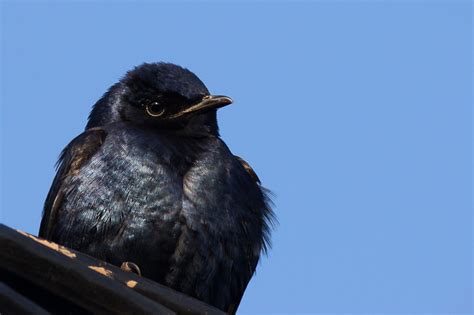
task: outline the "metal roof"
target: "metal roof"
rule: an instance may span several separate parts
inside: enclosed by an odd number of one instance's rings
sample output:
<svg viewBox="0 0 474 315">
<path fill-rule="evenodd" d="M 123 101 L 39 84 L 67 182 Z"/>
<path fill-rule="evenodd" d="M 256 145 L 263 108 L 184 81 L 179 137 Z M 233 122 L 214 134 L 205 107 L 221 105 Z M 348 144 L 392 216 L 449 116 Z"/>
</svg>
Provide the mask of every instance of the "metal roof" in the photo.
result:
<svg viewBox="0 0 474 315">
<path fill-rule="evenodd" d="M 221 315 L 226 314 L 218 309 L 160 284 L 84 254 L 24 232 L 12 229 L 0 223 L 0 314 L 158 314 L 210 314 Z"/>
</svg>

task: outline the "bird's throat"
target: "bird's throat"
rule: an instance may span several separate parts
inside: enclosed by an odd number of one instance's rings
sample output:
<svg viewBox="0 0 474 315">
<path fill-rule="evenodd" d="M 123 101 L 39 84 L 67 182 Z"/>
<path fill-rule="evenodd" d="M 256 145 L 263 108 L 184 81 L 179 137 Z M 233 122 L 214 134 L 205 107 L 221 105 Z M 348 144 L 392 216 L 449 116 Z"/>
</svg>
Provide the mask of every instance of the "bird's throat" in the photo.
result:
<svg viewBox="0 0 474 315">
<path fill-rule="evenodd" d="M 219 136 L 219 131 L 217 121 L 217 110 L 211 110 L 206 112 L 193 115 L 188 121 L 184 128 L 186 133 L 190 135 L 194 135 L 198 136 L 207 135 Z"/>
</svg>

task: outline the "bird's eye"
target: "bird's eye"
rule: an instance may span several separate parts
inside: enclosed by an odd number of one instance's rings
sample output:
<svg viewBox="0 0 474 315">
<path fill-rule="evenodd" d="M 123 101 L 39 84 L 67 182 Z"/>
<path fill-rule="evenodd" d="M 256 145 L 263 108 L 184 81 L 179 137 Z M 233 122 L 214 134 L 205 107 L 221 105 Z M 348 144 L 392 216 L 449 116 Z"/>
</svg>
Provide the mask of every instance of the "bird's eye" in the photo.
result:
<svg viewBox="0 0 474 315">
<path fill-rule="evenodd" d="M 161 107 L 159 102 L 153 102 L 153 103 L 146 105 L 146 110 L 147 114 L 153 117 L 158 117 L 163 115 L 165 111 L 165 109 Z"/>
</svg>

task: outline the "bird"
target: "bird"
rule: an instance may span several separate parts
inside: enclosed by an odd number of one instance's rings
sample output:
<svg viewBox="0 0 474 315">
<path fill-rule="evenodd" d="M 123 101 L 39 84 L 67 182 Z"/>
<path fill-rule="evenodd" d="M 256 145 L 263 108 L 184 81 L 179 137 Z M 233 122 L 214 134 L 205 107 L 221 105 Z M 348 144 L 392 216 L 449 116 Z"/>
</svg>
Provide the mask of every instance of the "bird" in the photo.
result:
<svg viewBox="0 0 474 315">
<path fill-rule="evenodd" d="M 84 131 L 70 142 L 62 151 L 57 162 L 57 171 L 45 202 L 38 236 L 119 266 L 129 263 L 138 268 L 142 276 L 194 297 L 229 313 L 235 313 L 262 254 L 266 254 L 270 246 L 271 231 L 275 220 L 269 190 L 263 187 L 256 173 L 246 161 L 232 153 L 219 134 L 217 110 L 233 103 L 230 97 L 211 94 L 203 82 L 190 70 L 171 63 L 158 62 L 141 64 L 132 69 L 106 91 L 92 108 Z"/>
</svg>

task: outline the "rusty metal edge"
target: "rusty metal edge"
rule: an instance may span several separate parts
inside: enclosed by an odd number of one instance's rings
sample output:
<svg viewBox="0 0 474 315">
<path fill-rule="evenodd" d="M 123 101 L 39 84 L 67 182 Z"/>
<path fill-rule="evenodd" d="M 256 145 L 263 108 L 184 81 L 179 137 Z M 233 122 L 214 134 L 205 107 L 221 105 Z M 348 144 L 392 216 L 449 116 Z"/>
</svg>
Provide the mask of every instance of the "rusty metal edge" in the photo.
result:
<svg viewBox="0 0 474 315">
<path fill-rule="evenodd" d="M 163 285 L 129 272 L 125 272 L 118 267 L 84 254 L 24 232 L 14 230 L 0 223 L 0 240 L 3 229 L 7 229 L 15 233 L 29 241 L 34 241 L 39 246 L 44 247 L 58 255 L 64 256 L 70 260 L 72 256 L 76 262 L 98 273 L 102 276 L 114 280 L 130 289 L 159 303 L 178 314 L 189 315 L 207 314 L 208 315 L 225 315 L 226 313 L 216 308 L 194 298 L 188 296 Z"/>
<path fill-rule="evenodd" d="M 43 240 L 37 241 L 25 233 L 16 231 L 0 223 L 0 266 L 4 269 L 32 282 L 55 294 L 73 302 L 94 313 L 133 314 L 176 314 L 164 306 L 132 290 L 108 277 L 102 275 L 88 266 L 80 263 L 75 263 L 75 258 L 83 254 L 77 253 L 66 255 L 67 250 L 62 253 L 42 244 Z M 96 260 L 97 265 L 101 262 Z"/>
</svg>

